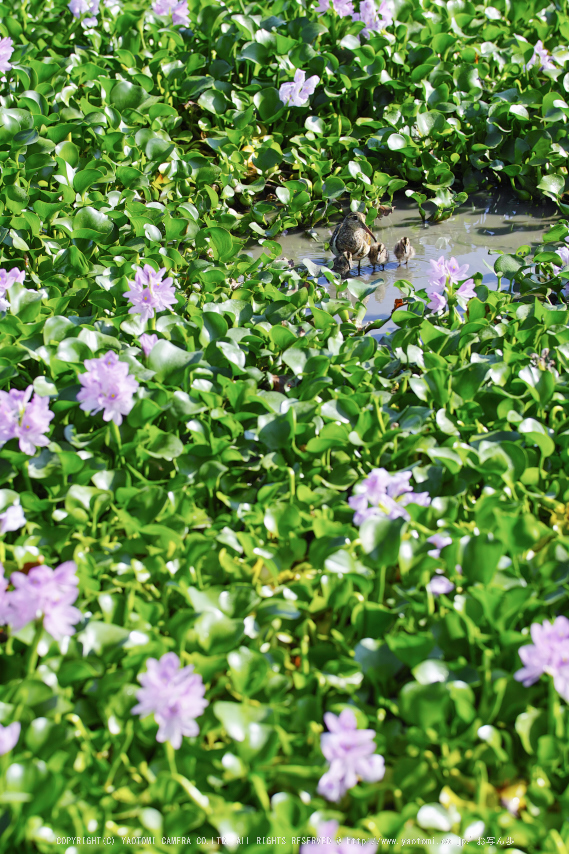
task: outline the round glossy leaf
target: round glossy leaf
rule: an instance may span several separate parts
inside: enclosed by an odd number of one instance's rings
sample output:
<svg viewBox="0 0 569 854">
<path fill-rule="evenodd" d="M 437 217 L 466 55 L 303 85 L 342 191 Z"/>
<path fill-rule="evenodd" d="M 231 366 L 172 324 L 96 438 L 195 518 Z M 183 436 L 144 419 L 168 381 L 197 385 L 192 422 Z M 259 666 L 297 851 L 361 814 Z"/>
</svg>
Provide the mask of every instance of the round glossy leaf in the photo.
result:
<svg viewBox="0 0 569 854">
<path fill-rule="evenodd" d="M 109 100 L 111 105 L 121 112 L 128 109 L 137 109 L 140 105 L 148 96 L 145 90 L 138 85 L 124 81 L 119 81 L 113 87 L 111 91 Z"/>
</svg>

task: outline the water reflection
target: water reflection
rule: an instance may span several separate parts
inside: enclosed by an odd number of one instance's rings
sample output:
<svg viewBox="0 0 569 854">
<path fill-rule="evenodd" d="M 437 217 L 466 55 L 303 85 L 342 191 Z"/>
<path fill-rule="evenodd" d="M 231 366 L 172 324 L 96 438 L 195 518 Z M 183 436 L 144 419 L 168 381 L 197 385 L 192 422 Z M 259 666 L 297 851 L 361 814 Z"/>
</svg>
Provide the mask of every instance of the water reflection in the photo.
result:
<svg viewBox="0 0 569 854">
<path fill-rule="evenodd" d="M 522 202 L 512 195 L 503 194 L 489 197 L 474 196 L 451 217 L 443 222 L 430 225 L 422 222 L 415 204 L 404 196 L 395 199 L 396 209 L 392 214 L 377 221 L 373 229 L 376 239 L 386 244 L 391 257 L 384 270 L 372 271 L 371 265 L 362 263 L 361 281 L 368 283 L 378 279 L 384 279 L 367 301 L 366 322 L 390 316 L 395 300 L 402 295 L 394 283 L 403 278 L 417 287 L 423 286 L 429 271 L 429 260 L 454 255 L 460 263 L 469 265 L 469 274 L 482 273 L 484 283 L 492 288 L 498 284 L 493 268 L 494 260 L 489 250 L 514 253 L 522 244 L 538 247 L 544 234 L 558 217 L 553 203 L 535 204 Z M 277 238 L 284 255 L 299 263 L 306 257 L 317 264 L 332 267 L 333 254 L 323 248 L 334 230 L 330 228 L 316 228 L 317 240 L 302 232 L 284 234 Z M 407 266 L 399 267 L 393 253 L 394 244 L 405 234 L 409 237 L 417 253 Z M 255 246 L 251 251 L 256 256 L 262 249 Z"/>
</svg>

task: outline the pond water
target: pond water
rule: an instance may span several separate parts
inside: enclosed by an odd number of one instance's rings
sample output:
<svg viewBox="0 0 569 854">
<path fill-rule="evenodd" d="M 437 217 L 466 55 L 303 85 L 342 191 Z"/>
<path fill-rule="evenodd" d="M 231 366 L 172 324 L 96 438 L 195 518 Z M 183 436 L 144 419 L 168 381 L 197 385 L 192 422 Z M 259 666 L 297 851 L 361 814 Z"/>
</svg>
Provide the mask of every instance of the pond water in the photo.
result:
<svg viewBox="0 0 569 854">
<path fill-rule="evenodd" d="M 394 283 L 399 279 L 406 279 L 418 288 L 424 285 L 430 269 L 429 260 L 454 256 L 460 263 L 469 265 L 469 275 L 479 271 L 483 276 L 483 283 L 492 288 L 497 288 L 497 278 L 493 270 L 497 252 L 514 253 L 522 244 L 535 248 L 540 244 L 543 235 L 559 216 L 553 203 L 537 204 L 523 202 L 509 194 L 487 196 L 474 195 L 447 220 L 436 224 L 423 223 L 415 203 L 403 196 L 395 199 L 395 209 L 392 214 L 377 221 L 372 229 L 377 240 L 382 241 L 389 250 L 390 258 L 383 271 L 378 268 L 373 272 L 370 264 L 363 260 L 361 279 L 366 282 L 378 281 L 378 288 L 367 300 L 366 322 L 389 317 L 394 307 L 394 301 L 402 295 Z M 323 248 L 333 232 L 333 227 L 314 228 L 315 238 L 306 232 L 289 232 L 276 238 L 281 246 L 283 255 L 299 265 L 306 257 L 318 265 L 332 266 L 333 254 Z M 393 251 L 394 244 L 404 235 L 409 237 L 417 255 L 406 266 L 398 267 Z M 394 327 L 391 322 L 382 327 L 382 333 Z M 250 254 L 259 254 L 262 247 L 255 247 Z M 358 272 L 356 263 L 352 267 L 352 275 Z M 319 281 L 324 285 L 327 281 L 322 277 Z"/>
</svg>

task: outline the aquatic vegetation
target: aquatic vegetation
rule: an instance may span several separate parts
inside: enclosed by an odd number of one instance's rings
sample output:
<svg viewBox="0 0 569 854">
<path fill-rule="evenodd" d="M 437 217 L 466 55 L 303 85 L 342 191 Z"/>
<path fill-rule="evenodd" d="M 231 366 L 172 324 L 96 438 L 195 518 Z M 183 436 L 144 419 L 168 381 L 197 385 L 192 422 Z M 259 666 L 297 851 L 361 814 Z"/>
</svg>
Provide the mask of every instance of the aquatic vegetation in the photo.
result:
<svg viewBox="0 0 569 854">
<path fill-rule="evenodd" d="M 386 319 L 363 325 L 371 286 L 326 269 L 298 267 L 281 257 L 281 231 L 351 221 L 367 236 L 353 251 L 380 260 L 373 221 L 391 213 L 394 194 L 405 193 L 431 223 L 443 222 L 472 192 L 506 185 L 522 198 L 549 199 L 566 215 L 568 10 L 535 2 L 505 4 L 346 2 L 295 4 L 29 0 L 0 6 L 0 655 L 1 850 L 48 853 L 81 836 L 92 851 L 139 850 L 137 839 L 153 835 L 148 851 L 236 851 L 252 838 L 256 853 L 387 851 L 394 846 L 443 851 L 466 841 L 520 851 L 563 852 L 569 845 L 567 810 L 567 609 L 569 553 L 569 226 L 562 218 L 533 246 L 494 259 L 499 288 L 493 292 L 446 252 L 415 288 L 403 279 L 385 339 Z M 353 250 L 337 247 L 341 273 Z M 246 253 L 250 240 L 261 245 L 259 258 Z"/>
</svg>

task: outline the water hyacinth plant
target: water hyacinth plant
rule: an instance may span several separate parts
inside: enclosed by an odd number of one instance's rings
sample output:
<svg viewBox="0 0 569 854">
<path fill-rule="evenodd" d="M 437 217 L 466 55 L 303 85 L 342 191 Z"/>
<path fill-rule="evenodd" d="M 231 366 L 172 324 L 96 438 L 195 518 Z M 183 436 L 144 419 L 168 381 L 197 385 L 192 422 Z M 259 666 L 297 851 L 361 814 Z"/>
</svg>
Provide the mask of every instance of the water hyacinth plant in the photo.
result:
<svg viewBox="0 0 569 854">
<path fill-rule="evenodd" d="M 567 180 L 568 13 L 565 5 L 527 0 L 487 4 L 337 0 L 308 3 L 198 3 L 175 0 L 28 0 L 0 5 L 0 751 L 0 852 L 76 854 L 91 852 L 310 854 L 481 850 L 561 854 L 569 849 L 567 627 L 569 548 L 569 351 Z M 359 215 L 379 241 L 394 200 L 396 209 L 420 212 L 404 226 L 417 251 L 408 268 L 385 267 L 380 285 L 400 288 L 372 322 L 366 314 L 371 285 L 283 258 L 282 232 L 307 232 L 328 264 L 328 232 L 350 212 Z M 475 193 L 489 196 L 498 189 L 537 206 L 516 250 L 485 256 L 489 269 L 462 260 L 451 215 Z M 422 236 L 442 247 L 427 265 Z"/>
</svg>

